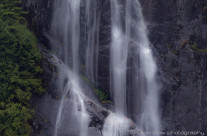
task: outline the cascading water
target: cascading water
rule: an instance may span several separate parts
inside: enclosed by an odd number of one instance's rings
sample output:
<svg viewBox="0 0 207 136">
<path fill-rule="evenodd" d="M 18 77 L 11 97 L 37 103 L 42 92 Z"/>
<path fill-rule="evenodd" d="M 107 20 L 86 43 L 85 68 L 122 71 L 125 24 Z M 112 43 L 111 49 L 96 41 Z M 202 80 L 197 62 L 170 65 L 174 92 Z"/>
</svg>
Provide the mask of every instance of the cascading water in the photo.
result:
<svg viewBox="0 0 207 136">
<path fill-rule="evenodd" d="M 155 133 L 151 135 L 155 135 L 158 136 L 161 130 L 159 112 L 159 86 L 156 80 L 156 77 L 157 67 L 153 58 L 152 53 L 152 52 L 149 45 L 150 45 L 146 32 L 147 30 L 143 20 L 143 16 L 141 10 L 141 6 L 138 2 L 137 6 L 138 5 L 140 20 L 138 23 L 139 30 L 138 33 L 140 36 L 139 50 L 140 60 L 140 69 L 143 74 L 146 83 L 143 95 L 142 97 L 146 99 L 143 101 L 141 119 L 140 125 L 142 128 L 142 130 L 146 130 L 144 131 Z"/>
<path fill-rule="evenodd" d="M 132 96 L 139 100 L 141 94 L 140 107 L 131 107 L 139 111 L 140 114 L 135 117 L 137 127 L 143 131 L 151 133 L 147 136 L 159 136 L 160 129 L 159 109 L 159 105 L 158 101 L 159 97 L 159 87 L 155 79 L 156 75 L 157 69 L 155 62 L 153 58 L 152 53 L 147 35 L 146 25 L 145 25 L 139 1 L 135 0 L 125 0 L 125 27 L 123 27 L 123 19 L 121 15 L 122 11 L 121 6 L 121 1 L 117 0 L 111 0 L 111 15 L 112 27 L 111 54 L 110 58 L 111 62 L 110 66 L 111 72 L 111 91 L 114 99 L 115 105 L 115 112 L 116 116 L 109 116 L 106 120 L 104 127 L 104 136 L 125 136 L 127 131 L 126 127 L 128 123 L 123 116 L 118 115 L 127 115 L 126 99 L 127 99 L 126 90 L 127 92 L 127 68 L 128 52 L 129 48 L 133 48 L 135 54 L 139 54 L 139 57 L 133 59 L 134 69 L 134 73 L 132 79 L 135 79 L 136 82 L 143 85 L 139 87 L 140 93 L 136 96 Z M 132 86 L 133 91 L 136 91 L 137 88 Z M 120 122 L 116 124 L 117 117 Z"/>
<path fill-rule="evenodd" d="M 128 118 L 132 118 L 137 127 L 144 132 L 157 132 L 161 131 L 159 113 L 159 91 L 158 93 L 159 87 L 156 81 L 156 76 L 157 68 L 153 58 L 142 13 L 140 4 L 138 0 L 110 0 L 111 6 L 111 33 L 110 56 L 110 91 L 115 105 L 115 112 L 111 114 L 106 118 L 102 132 L 103 132 L 103 136 L 127 136 L 129 128 L 133 122 Z M 52 48 L 55 52 L 56 57 L 55 57 L 58 67 L 59 75 L 57 81 L 61 99 L 54 132 L 54 136 L 62 135 L 66 135 L 71 132 L 65 133 L 60 131 L 64 129 L 69 129 L 75 126 L 72 122 L 76 122 L 76 128 L 67 131 L 77 131 L 70 135 L 87 136 L 87 130 L 90 120 L 85 105 L 83 96 L 85 92 L 81 84 L 79 71 L 80 69 L 79 52 L 81 24 L 80 20 L 81 2 L 85 3 L 86 29 L 86 36 L 87 34 L 85 57 L 86 74 L 93 83 L 97 84 L 99 41 L 99 16 L 97 12 L 97 1 L 89 0 L 82 1 L 80 0 L 54 0 L 54 10 L 50 34 L 49 38 L 51 42 Z M 134 103 L 138 102 L 140 104 L 134 104 L 130 108 L 128 91 L 138 92 L 133 96 Z M 129 75 L 129 64 L 132 64 L 133 74 Z M 127 110 L 131 109 L 137 113 L 133 115 Z M 160 135 L 152 134 L 150 136 L 158 136 Z M 133 80 L 128 81 L 128 77 Z"/>
<path fill-rule="evenodd" d="M 120 5 L 117 0 L 111 0 L 111 23 L 112 27 L 111 34 L 112 39 L 111 37 L 110 63 L 110 71 L 111 71 L 110 75 L 111 81 L 110 79 L 111 93 L 113 95 L 115 107 L 115 113 L 111 113 L 107 118 L 104 125 L 103 132 L 103 136 L 126 136 L 128 133 L 130 123 L 126 116 L 127 114 L 126 92 L 127 67 L 128 45 L 128 37 L 131 36 L 126 34 L 130 34 L 129 31 L 128 23 L 129 19 L 126 19 L 126 29 L 124 32 L 121 21 Z M 128 13 L 127 11 L 126 18 L 128 18 Z"/>
<path fill-rule="evenodd" d="M 75 134 L 81 136 L 87 136 L 87 130 L 89 122 L 89 116 L 86 110 L 83 97 L 82 98 L 83 89 L 82 89 L 79 77 L 79 51 L 80 29 L 80 0 L 55 0 L 54 7 L 54 12 L 49 39 L 50 39 L 52 47 L 56 55 L 61 59 L 60 60 L 55 57 L 58 64 L 58 69 L 59 75 L 57 80 L 59 85 L 58 89 L 61 93 L 61 97 L 60 106 L 58 113 L 54 132 L 54 136 L 63 135 L 65 131 L 61 132 L 61 127 L 69 126 L 68 129 L 74 127 L 73 121 L 76 122 L 76 126 L 77 126 Z M 70 111 L 70 122 L 64 122 L 64 120 L 67 120 L 63 115 L 67 116 L 67 111 L 64 115 L 64 109 Z M 69 69 L 69 65 L 72 65 L 72 70 Z M 67 106 L 72 104 L 71 108 L 67 108 Z M 63 62 L 61 64 L 62 59 Z M 71 102 L 72 99 L 72 103 Z"/>
<path fill-rule="evenodd" d="M 120 7 L 117 0 L 112 0 L 111 3 L 111 10 L 112 16 L 111 14 L 112 28 L 112 36 L 110 57 L 111 61 L 110 63 L 111 75 L 111 90 L 113 93 L 115 105 L 115 109 L 117 113 L 121 114 L 126 115 L 126 75 L 127 61 L 128 45 L 126 36 L 122 28 L 121 23 Z"/>
<path fill-rule="evenodd" d="M 92 0 L 87 0 L 86 3 L 86 14 L 87 22 L 86 26 L 87 36 L 87 40 L 86 57 L 86 65 L 85 63 L 86 69 L 86 73 L 87 75 L 95 85 L 97 83 L 97 79 L 98 61 L 98 53 L 99 45 L 98 47 L 99 41 L 99 34 L 98 36 L 99 28 L 99 19 L 96 10 L 97 7 L 96 6 L 97 2 Z"/>
<path fill-rule="evenodd" d="M 75 76 L 73 72 L 69 70 L 67 66 L 58 59 L 58 58 L 54 56 L 54 57 L 58 63 L 58 69 L 59 73 L 58 80 L 59 88 L 57 88 L 61 91 L 63 91 L 62 93 L 59 110 L 57 116 L 55 127 L 54 136 L 58 136 L 61 130 L 61 126 L 63 118 L 62 117 L 63 113 L 63 109 L 67 106 L 65 105 L 70 105 L 70 104 L 69 100 L 72 100 L 72 104 L 71 111 L 72 111 L 71 118 L 73 118 L 75 120 L 78 125 L 80 130 L 79 136 L 87 136 L 87 128 L 89 121 L 89 116 L 86 110 L 84 103 L 83 95 L 82 92 L 83 92 L 81 87 L 79 84 L 78 77 L 73 77 Z"/>
</svg>

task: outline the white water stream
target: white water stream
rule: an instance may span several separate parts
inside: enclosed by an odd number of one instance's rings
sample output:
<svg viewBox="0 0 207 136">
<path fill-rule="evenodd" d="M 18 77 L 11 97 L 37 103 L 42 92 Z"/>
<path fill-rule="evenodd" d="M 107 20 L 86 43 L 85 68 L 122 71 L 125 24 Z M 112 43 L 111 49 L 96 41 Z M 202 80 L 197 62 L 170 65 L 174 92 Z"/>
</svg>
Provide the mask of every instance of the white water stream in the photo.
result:
<svg viewBox="0 0 207 136">
<path fill-rule="evenodd" d="M 127 98 L 129 100 L 127 82 L 136 82 L 142 86 L 138 87 L 132 87 L 132 91 L 140 92 L 136 95 L 132 96 L 141 103 L 132 108 L 138 111 L 134 121 L 140 130 L 148 132 L 160 132 L 161 130 L 159 112 L 159 86 L 156 80 L 157 67 L 154 59 L 147 34 L 147 30 L 142 13 L 142 9 L 138 0 L 126 0 L 124 5 L 120 0 L 110 0 L 111 6 L 111 33 L 110 56 L 110 91 L 114 102 L 115 112 L 110 114 L 106 119 L 102 130 L 103 136 L 126 136 L 128 132 L 131 123 L 129 117 Z M 73 99 L 73 109 L 72 107 L 73 116 L 79 123 L 79 129 L 78 136 L 87 136 L 89 122 L 90 120 L 82 96 L 83 90 L 79 79 L 80 59 L 79 49 L 80 41 L 80 28 L 81 0 L 55 0 L 50 34 L 52 38 L 50 40 L 52 45 L 52 49 L 57 57 L 54 57 L 59 64 L 58 89 L 61 93 L 60 107 L 59 108 L 54 132 L 54 136 L 59 136 L 62 123 L 64 107 L 68 104 L 68 99 Z M 86 73 L 93 83 L 97 84 L 98 70 L 99 37 L 99 15 L 97 15 L 96 11 L 97 0 L 85 0 L 86 25 L 87 29 L 86 58 Z M 131 79 L 137 79 L 134 81 L 127 81 L 129 53 L 132 46 L 138 57 L 133 59 L 135 71 Z M 158 135 L 152 134 L 148 136 L 160 136 Z"/>
<path fill-rule="evenodd" d="M 93 0 L 87 0 L 86 5 L 86 18 L 87 22 L 86 26 L 87 36 L 87 40 L 86 57 L 86 63 L 85 65 L 86 69 L 86 73 L 87 75 L 91 80 L 95 85 L 97 83 L 98 71 L 98 65 L 99 41 L 99 17 L 97 14 L 97 8 L 96 6 L 97 2 Z"/>
<path fill-rule="evenodd" d="M 52 35 L 51 41 L 52 47 L 56 54 L 63 62 L 58 65 L 59 71 L 58 69 L 59 74 L 58 78 L 59 90 L 62 94 L 61 98 L 60 105 L 56 121 L 54 136 L 59 136 L 61 125 L 62 118 L 64 108 L 68 103 L 68 99 L 72 99 L 73 103 L 71 113 L 72 111 L 72 117 L 78 122 L 73 122 L 79 126 L 78 136 L 87 136 L 87 130 L 89 122 L 89 116 L 86 110 L 85 104 L 82 96 L 83 90 L 80 83 L 79 76 L 79 53 L 80 31 L 80 0 L 55 0 L 54 7 L 53 17 L 50 34 Z M 55 56 L 57 62 L 61 62 Z M 69 65 L 72 65 L 71 71 L 69 68 Z"/>
<path fill-rule="evenodd" d="M 134 44 L 136 53 L 140 55 L 138 59 L 133 59 L 133 61 L 138 61 L 133 64 L 138 64 L 134 73 L 134 78 L 138 78 L 140 83 L 142 83 L 140 94 L 133 96 L 135 99 L 139 99 L 141 94 L 141 107 L 134 107 L 134 109 L 138 109 L 141 114 L 136 116 L 136 124 L 143 132 L 147 132 L 152 133 L 147 136 L 158 136 L 161 129 L 160 125 L 159 108 L 159 86 L 156 81 L 156 76 L 157 68 L 152 53 L 149 40 L 147 36 L 147 31 L 146 27 L 142 13 L 142 9 L 140 4 L 138 0 L 125 0 L 125 18 L 124 16 L 125 23 L 125 29 L 123 26 L 123 15 L 121 15 L 123 9 L 119 0 L 111 0 L 111 13 L 112 29 L 111 54 L 110 58 L 111 62 L 110 66 L 111 72 L 111 91 L 114 99 L 115 105 L 115 114 L 118 115 L 109 116 L 105 123 L 105 127 L 110 126 L 110 129 L 104 129 L 104 136 L 126 136 L 126 120 L 121 119 L 119 115 L 127 115 L 127 84 L 127 69 L 128 51 L 130 44 L 130 42 Z M 138 18 L 133 18 L 131 14 L 135 14 Z M 135 8 L 137 10 L 131 10 Z"/>
</svg>

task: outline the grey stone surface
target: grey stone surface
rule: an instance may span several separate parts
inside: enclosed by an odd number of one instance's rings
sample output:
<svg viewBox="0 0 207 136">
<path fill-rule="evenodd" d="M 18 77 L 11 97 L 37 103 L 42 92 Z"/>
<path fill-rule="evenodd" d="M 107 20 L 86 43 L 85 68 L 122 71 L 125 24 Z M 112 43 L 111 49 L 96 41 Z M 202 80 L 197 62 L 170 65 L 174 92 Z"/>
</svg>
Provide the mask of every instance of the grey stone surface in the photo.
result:
<svg viewBox="0 0 207 136">
<path fill-rule="evenodd" d="M 207 135 L 207 102 L 205 98 L 207 97 L 207 90 L 206 86 L 207 82 L 206 74 L 207 68 L 207 52 L 203 53 L 196 51 L 191 48 L 194 44 L 200 49 L 207 49 L 207 28 L 206 30 L 207 23 L 206 16 L 207 12 L 204 8 L 207 2 L 206 0 L 141 0 L 143 11 L 149 30 L 149 34 L 150 40 L 155 49 L 154 53 L 157 58 L 157 62 L 159 65 L 160 73 L 163 77 L 162 82 L 163 82 L 163 86 L 161 94 L 161 102 L 163 125 L 164 129 L 178 131 L 184 130 L 193 131 L 197 130 L 204 131 Z M 187 40 L 187 44 L 182 44 Z"/>
<path fill-rule="evenodd" d="M 159 73 L 162 77 L 161 81 L 162 85 L 160 102 L 162 114 L 162 125 L 164 130 L 172 130 L 177 131 L 181 130 L 194 131 L 196 130 L 203 131 L 207 134 L 207 58 L 206 52 L 201 52 L 194 50 L 191 46 L 196 45 L 198 49 L 207 49 L 207 11 L 204 6 L 207 6 L 207 0 L 140 0 L 143 9 L 143 13 L 147 24 L 148 24 L 149 36 L 159 69 Z M 99 61 L 98 68 L 99 66 L 98 76 L 99 86 L 109 93 L 109 54 L 110 32 L 110 0 L 98 0 L 97 4 L 98 8 L 97 9 L 99 13 L 100 23 L 99 33 L 100 37 Z M 25 8 L 30 11 L 30 15 L 28 17 L 32 29 L 34 29 L 43 43 L 47 44 L 47 40 L 43 34 L 49 30 L 49 24 L 52 13 L 52 1 L 46 0 L 47 1 L 37 0 L 23 0 Z M 45 80 L 50 79 L 51 70 L 49 68 L 51 64 L 45 64 L 44 69 L 49 72 L 45 76 Z M 49 96 L 42 96 L 42 98 L 37 98 L 39 103 L 45 104 L 39 100 Z M 55 97 L 55 90 L 53 92 L 46 94 Z M 133 89 L 128 99 L 133 99 Z M 47 111 L 42 110 L 42 114 L 51 117 L 47 115 Z M 34 127 L 39 129 L 36 122 L 34 122 Z M 36 119 L 40 124 L 43 123 L 40 119 Z M 98 128 L 93 128 L 91 133 L 95 134 L 94 130 Z M 84 39 L 82 39 L 82 43 L 84 44 Z M 84 16 L 84 11 L 81 15 Z M 46 56 L 46 61 L 49 56 Z M 50 81 L 46 81 L 47 84 Z"/>
</svg>

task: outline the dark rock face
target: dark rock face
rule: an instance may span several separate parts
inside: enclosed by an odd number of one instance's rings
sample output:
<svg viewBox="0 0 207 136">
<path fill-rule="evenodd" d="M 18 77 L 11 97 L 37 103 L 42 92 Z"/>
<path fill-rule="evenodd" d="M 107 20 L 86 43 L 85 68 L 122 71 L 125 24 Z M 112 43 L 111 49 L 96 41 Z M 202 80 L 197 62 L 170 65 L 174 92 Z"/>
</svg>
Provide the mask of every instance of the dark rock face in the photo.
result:
<svg viewBox="0 0 207 136">
<path fill-rule="evenodd" d="M 56 96 L 57 92 L 56 93 L 56 88 L 54 85 L 53 77 L 58 73 L 57 68 L 54 64 L 53 60 L 54 60 L 52 55 L 51 55 L 44 49 L 43 49 L 40 44 L 39 48 L 41 51 L 43 57 L 42 61 L 42 65 L 44 70 L 44 73 L 43 80 L 48 91 L 48 92 L 40 96 L 33 96 L 32 98 L 31 105 L 33 108 L 35 112 L 35 117 L 34 115 L 31 125 L 32 123 L 32 136 L 43 135 L 53 135 L 53 132 L 55 125 L 56 118 L 55 117 L 57 114 L 59 104 L 58 103 L 58 97 Z"/>
<path fill-rule="evenodd" d="M 111 25 L 110 18 L 111 20 L 110 5 L 110 0 L 103 0 L 101 4 L 100 14 L 99 39 L 99 53 L 98 58 L 99 56 L 98 69 L 98 82 L 100 87 L 104 90 L 109 93 L 110 85 L 109 77 L 110 75 L 109 66 L 110 60 L 109 62 L 110 56 L 109 58 L 110 48 L 111 27 L 110 29 Z"/>
<path fill-rule="evenodd" d="M 110 20 L 111 16 L 110 9 L 110 0 L 100 0 L 96 2 L 95 3 L 97 8 L 95 9 L 90 9 L 94 11 L 91 12 L 97 12 L 96 18 L 98 23 L 99 21 L 100 23 L 97 29 L 97 32 L 99 36 L 99 47 L 98 60 L 99 58 L 98 65 L 98 76 L 96 80 L 100 84 L 96 85 L 109 93 L 109 53 L 110 35 L 111 31 L 110 26 Z M 30 26 L 32 30 L 34 30 L 38 37 L 41 41 L 43 43 L 49 48 L 50 48 L 49 42 L 46 36 L 50 29 L 51 22 L 53 13 L 52 8 L 53 10 L 53 0 L 22 0 L 24 9 L 28 11 L 29 13 L 27 16 L 28 21 Z M 80 53 L 81 62 L 84 66 L 85 58 L 85 52 L 86 48 L 87 36 L 86 31 L 85 33 L 86 28 L 85 24 L 86 20 L 85 6 L 84 1 L 81 1 L 81 11 L 80 16 L 81 22 Z"/>
<path fill-rule="evenodd" d="M 29 23 L 30 28 L 35 32 L 37 36 L 41 41 L 42 42 L 46 45 L 48 45 L 48 41 L 47 38 L 44 37 L 44 35 L 50 28 L 50 24 L 52 17 L 53 0 L 22 0 L 23 6 L 24 9 L 30 13 L 26 16 L 26 17 Z"/>
<path fill-rule="evenodd" d="M 44 74 L 43 79 L 45 83 L 48 83 L 46 85 L 48 92 L 40 96 L 33 96 L 31 103 L 33 108 L 35 112 L 35 115 L 31 123 L 32 127 L 32 136 L 38 136 L 36 135 L 45 136 L 50 136 L 54 135 L 54 131 L 56 123 L 56 119 L 58 114 L 60 103 L 60 92 L 56 92 L 58 91 L 57 82 L 59 71 L 57 64 L 60 64 L 55 61 L 55 60 L 53 56 L 48 53 L 45 49 L 40 46 L 39 47 L 40 51 L 41 51 L 43 56 L 42 65 L 44 69 Z M 90 121 L 88 131 L 88 135 L 97 136 L 101 136 L 101 130 L 102 130 L 105 118 L 109 115 L 109 111 L 102 107 L 97 104 L 89 98 L 84 96 L 83 95 L 86 108 L 86 109 L 90 116 Z M 60 135 L 64 135 L 71 136 L 76 135 L 79 131 L 76 124 L 72 122 L 77 122 L 77 120 L 73 120 L 70 115 L 72 112 L 71 106 L 75 100 L 71 99 L 72 100 L 68 100 L 68 105 L 64 106 L 65 111 L 67 111 L 67 112 L 63 114 L 67 115 L 67 116 L 64 122 L 71 121 L 70 125 L 66 125 L 62 127 L 67 131 L 62 131 L 61 130 Z"/>
<path fill-rule="evenodd" d="M 161 90 L 161 95 L 160 102 L 162 113 L 162 122 L 163 130 L 168 131 L 179 131 L 183 130 L 190 131 L 203 131 L 207 135 L 207 55 L 207 29 L 207 0 L 140 0 L 143 9 L 143 13 L 149 30 L 149 37 L 152 45 L 159 69 L 159 74 L 162 75 L 162 80 L 163 86 Z M 109 93 L 109 54 L 110 32 L 110 0 L 97 0 L 97 10 L 100 21 L 99 30 L 99 47 L 98 78 L 99 86 Z M 42 42 L 47 43 L 47 39 L 43 36 L 49 29 L 52 13 L 52 0 L 23 0 L 23 6 L 31 13 L 28 17 L 31 26 L 39 36 Z M 90 123 L 90 126 L 95 126 L 92 131 L 95 133 L 94 129 L 99 129 L 103 122 L 97 116 L 93 116 L 93 122 Z M 45 65 L 45 70 L 51 74 L 46 74 L 45 82 L 51 82 L 47 80 L 53 72 L 49 70 L 48 71 L 49 65 Z M 82 30 L 82 50 L 85 50 L 83 45 L 85 44 L 84 37 L 85 39 L 84 30 Z M 40 110 L 40 114 L 47 116 L 50 111 L 41 111 L 41 107 L 35 107 Z M 81 19 L 84 21 L 84 11 L 82 11 Z M 44 122 L 44 120 L 36 119 L 40 124 Z M 51 96 L 55 98 L 55 92 L 51 92 Z M 51 120 L 55 120 L 52 117 L 48 116 Z M 46 55 L 46 60 L 50 57 Z M 82 59 L 82 64 L 84 61 L 84 56 Z M 49 85 L 49 89 L 54 88 Z M 36 122 L 33 126 L 37 127 Z M 47 103 L 45 101 L 41 103 Z M 42 126 L 46 127 L 48 126 L 42 125 Z M 132 94 L 136 92 L 131 92 Z M 37 98 L 41 100 L 42 98 Z"/>
<path fill-rule="evenodd" d="M 32 131 L 32 136 L 36 136 L 38 135 L 45 136 L 49 136 L 54 134 L 55 125 L 59 107 L 60 99 L 59 93 L 57 91 L 57 87 L 55 82 L 58 77 L 58 69 L 55 64 L 53 56 L 49 54 L 46 50 L 40 47 L 43 57 L 42 65 L 44 70 L 44 83 L 47 88 L 48 92 L 41 96 L 33 96 L 32 102 L 32 106 L 35 111 L 35 115 L 31 124 L 33 128 Z M 23 6 L 28 12 L 29 10 L 29 15 L 27 16 L 30 26 L 35 32 L 40 40 L 42 42 L 49 47 L 49 42 L 46 35 L 50 31 L 50 27 L 52 16 L 52 7 L 54 1 L 29 0 L 23 0 Z M 99 66 L 101 71 L 100 70 L 98 74 L 100 78 L 97 78 L 104 84 L 98 85 L 107 90 L 108 84 L 106 78 L 110 74 L 104 74 L 103 71 L 106 72 L 106 68 L 102 66 L 108 66 L 109 58 L 105 58 L 108 54 L 108 48 L 105 48 L 107 43 L 109 43 L 109 39 L 105 39 L 110 32 L 110 28 L 107 28 L 107 24 L 109 24 L 110 20 L 110 16 L 105 14 L 110 14 L 110 12 L 106 12 L 110 6 L 108 0 L 101 0 L 96 3 L 98 8 L 94 12 L 98 12 L 98 19 L 100 19 L 100 31 L 98 32 L 100 36 L 100 48 L 101 52 L 99 57 L 101 61 Z M 89 125 L 88 131 L 88 135 L 97 136 L 102 135 L 101 130 L 103 127 L 104 119 L 108 116 L 109 112 L 107 110 L 91 101 L 86 97 L 85 100 L 87 110 L 90 116 L 91 121 Z M 66 125 L 65 132 L 61 132 L 60 136 L 61 135 L 77 135 L 77 125 L 73 124 L 73 126 Z M 80 48 L 81 46 L 80 52 L 85 50 L 84 45 L 86 43 L 86 39 L 87 35 L 84 34 L 85 24 L 81 24 L 81 43 Z M 80 15 L 81 22 L 85 22 L 84 2 L 82 0 L 81 7 L 81 17 Z M 70 103 L 66 108 L 68 116 L 68 120 L 66 122 L 71 119 L 69 117 L 71 113 L 71 108 Z M 83 65 L 85 57 L 81 57 L 81 62 Z M 71 132 L 67 132 L 68 128 L 70 128 Z"/>
<path fill-rule="evenodd" d="M 205 98 L 207 97 L 207 79 L 206 75 L 207 67 L 207 52 L 198 51 L 191 48 L 194 46 L 198 46 L 195 48 L 203 49 L 207 49 L 207 25 L 206 16 L 207 16 L 205 7 L 207 4 L 206 0 L 199 1 L 195 0 L 172 0 L 168 1 L 164 0 L 141 0 L 144 15 L 149 28 L 149 34 L 150 40 L 156 50 L 155 55 L 157 58 L 157 63 L 159 64 L 160 72 L 163 76 L 163 88 L 161 94 L 161 102 L 163 125 L 164 130 L 172 130 L 176 131 L 181 130 L 195 131 L 197 130 L 204 131 L 207 135 L 207 102 Z"/>
<path fill-rule="evenodd" d="M 95 1 L 91 4 L 93 4 L 92 8 L 90 12 L 94 14 L 93 12 L 95 12 L 97 17 L 93 16 L 92 15 L 91 20 L 96 20 L 97 25 L 96 26 L 96 30 L 95 35 L 98 35 L 98 41 L 95 41 L 95 45 L 99 44 L 97 45 L 99 46 L 94 48 L 98 48 L 98 64 L 97 77 L 95 77 L 97 87 L 101 88 L 107 92 L 108 94 L 110 89 L 109 85 L 110 81 L 109 80 L 110 73 L 109 72 L 110 60 L 109 62 L 110 47 L 111 27 L 110 29 L 111 23 L 111 14 L 110 10 L 111 10 L 110 4 L 110 0 L 98 0 L 100 1 Z M 81 57 L 80 55 L 82 65 L 85 65 L 85 56 L 87 40 L 88 37 L 87 32 L 86 19 L 87 17 L 85 8 L 86 5 L 84 0 L 82 0 L 81 3 L 81 11 L 80 16 L 81 22 L 80 20 L 81 25 L 80 27 L 81 35 L 80 51 Z M 94 74 L 96 69 L 94 67 Z"/>
</svg>

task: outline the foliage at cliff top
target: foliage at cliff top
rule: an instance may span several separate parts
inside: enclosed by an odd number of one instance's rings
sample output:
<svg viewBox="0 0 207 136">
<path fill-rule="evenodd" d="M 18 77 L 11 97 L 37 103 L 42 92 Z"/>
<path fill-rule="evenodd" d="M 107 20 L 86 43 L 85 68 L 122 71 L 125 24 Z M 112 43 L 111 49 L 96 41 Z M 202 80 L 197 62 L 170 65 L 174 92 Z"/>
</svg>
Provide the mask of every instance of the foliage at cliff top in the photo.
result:
<svg viewBox="0 0 207 136">
<path fill-rule="evenodd" d="M 36 46 L 37 45 L 37 41 L 33 33 L 29 31 L 26 25 L 26 21 L 23 15 L 27 13 L 24 12 L 20 6 L 20 0 L 1 0 L 0 3 L 0 66 L 0 136 L 30 136 L 31 126 L 29 125 L 29 121 L 32 117 L 33 112 L 30 106 L 30 100 L 33 93 L 40 94 L 46 90 L 42 86 L 42 81 L 41 79 L 43 70 L 39 65 L 42 57 L 39 51 Z"/>
</svg>

